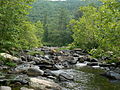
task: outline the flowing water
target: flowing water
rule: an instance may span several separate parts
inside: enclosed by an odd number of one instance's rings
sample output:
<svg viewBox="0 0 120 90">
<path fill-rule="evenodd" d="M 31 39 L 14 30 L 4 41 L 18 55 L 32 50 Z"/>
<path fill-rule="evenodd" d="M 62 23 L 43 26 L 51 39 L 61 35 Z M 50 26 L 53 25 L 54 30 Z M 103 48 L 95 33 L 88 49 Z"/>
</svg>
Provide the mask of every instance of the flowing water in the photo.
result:
<svg viewBox="0 0 120 90">
<path fill-rule="evenodd" d="M 61 82 L 60 85 L 66 88 L 62 89 L 64 90 L 120 90 L 120 81 L 116 81 L 112 80 L 113 81 L 108 80 L 107 78 L 100 75 L 100 74 L 104 72 L 105 71 L 103 71 L 99 69 L 95 69 L 88 67 L 85 67 L 77 69 L 72 69 L 64 70 L 64 72 L 69 73 L 69 74 L 74 76 L 74 81 L 66 82 L 68 81 L 64 82 Z"/>
<path fill-rule="evenodd" d="M 80 67 L 82 68 L 72 69 L 67 69 L 62 71 L 65 72 L 69 74 L 70 75 L 74 76 L 74 80 L 72 81 L 63 81 L 58 83 L 63 87 L 64 87 L 63 90 L 120 90 L 120 81 L 110 80 L 105 77 L 104 77 L 101 75 L 100 74 L 104 72 L 104 71 L 100 69 L 96 69 L 88 67 Z M 20 87 L 13 87 L 13 90 L 20 90 Z M 9 78 L 8 75 L 7 77 Z"/>
</svg>

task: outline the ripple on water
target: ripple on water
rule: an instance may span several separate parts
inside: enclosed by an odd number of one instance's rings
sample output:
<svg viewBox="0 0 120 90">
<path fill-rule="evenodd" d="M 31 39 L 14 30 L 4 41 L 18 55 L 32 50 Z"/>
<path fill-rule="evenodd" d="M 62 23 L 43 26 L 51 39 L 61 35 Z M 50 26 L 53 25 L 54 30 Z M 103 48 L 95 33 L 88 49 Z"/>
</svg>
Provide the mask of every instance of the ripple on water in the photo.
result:
<svg viewBox="0 0 120 90">
<path fill-rule="evenodd" d="M 82 67 L 84 68 L 82 68 L 78 70 L 72 69 L 64 70 L 64 72 L 68 73 L 70 75 L 74 76 L 74 81 L 70 81 L 60 82 L 60 85 L 66 88 L 63 88 L 63 90 L 120 90 L 120 82 L 116 83 L 111 83 L 107 78 L 100 76 L 101 70 L 97 69 L 89 68 Z"/>
</svg>

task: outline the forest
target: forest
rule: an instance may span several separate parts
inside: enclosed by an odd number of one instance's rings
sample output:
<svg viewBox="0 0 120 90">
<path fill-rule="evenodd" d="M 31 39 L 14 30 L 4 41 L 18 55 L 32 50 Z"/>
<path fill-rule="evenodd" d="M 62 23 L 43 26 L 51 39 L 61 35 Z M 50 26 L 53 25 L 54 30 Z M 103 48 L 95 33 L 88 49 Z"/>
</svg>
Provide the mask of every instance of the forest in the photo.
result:
<svg viewBox="0 0 120 90">
<path fill-rule="evenodd" d="M 56 1 L 36 0 L 38 1 L 30 0 L 22 0 L 14 1 L 16 0 L 10 1 L 2 1 L 4 0 L 0 1 L 0 30 L 1 28 L 0 37 L 0 45 L 1 51 L 9 51 L 12 49 L 27 49 L 44 46 L 67 46 L 71 48 L 79 47 L 79 48 L 87 50 L 88 52 L 92 54 L 96 57 L 98 57 L 104 53 L 104 52 L 111 51 L 114 53 L 114 57 L 119 56 L 120 52 L 120 20 L 119 22 L 120 14 L 120 5 L 119 0 L 88 0 L 82 1 L 84 0 L 74 0 L 60 1 Z M 19 3 L 24 3 L 22 4 Z"/>
<path fill-rule="evenodd" d="M 43 68 L 44 67 L 47 71 L 46 67 L 51 70 L 59 66 L 54 66 L 59 64 L 57 63 L 62 63 L 63 67 L 63 61 L 57 61 L 60 57 L 64 56 L 68 58 L 64 60 L 71 60 L 70 56 L 75 59 L 77 56 L 77 61 L 67 61 L 70 65 L 71 63 L 77 65 L 78 60 L 82 65 L 87 63 L 86 62 L 82 62 L 88 60 L 87 65 L 91 66 L 96 64 L 97 61 L 98 66 L 106 67 L 111 71 L 112 69 L 108 67 L 114 67 L 115 68 L 114 72 L 118 75 L 117 77 L 110 73 L 111 77 L 120 80 L 120 0 L 62 0 L 7 0 L 0 0 L 0 68 L 7 65 L 13 68 L 19 65 L 18 62 L 15 58 L 19 57 L 22 61 L 26 60 L 27 64 L 32 59 L 37 60 L 35 65 L 41 64 L 38 66 Z M 30 74 L 30 76 L 33 69 L 29 72 L 29 68 L 25 73 Z M 1 68 L 0 71 L 0 86 L 3 82 L 1 80 Z M 36 72 L 39 76 L 38 71 L 43 76 L 42 71 L 38 70 Z M 16 60 L 10 61 L 8 59 L 14 59 Z M 66 77 L 66 75 L 62 74 L 62 77 Z M 48 68 L 51 64 L 52 69 Z M 63 90 L 59 88 L 54 90 Z M 1 86 L 0 90 L 5 90 L 1 88 L 2 88 Z M 20 90 L 15 88 L 14 88 L 14 90 Z M 22 90 L 28 90 L 26 89 L 19 89 Z M 92 60 L 94 63 L 91 64 Z M 108 69 L 104 68 L 105 70 L 109 70 Z M 25 63 L 24 61 L 20 63 Z M 102 90 L 101 88 L 97 90 Z M 36 88 L 32 90 L 37 90 Z M 46 88 L 42 90 L 47 90 Z M 53 61 L 49 61 L 52 59 Z M 107 76 L 109 76 L 107 72 Z M 40 61 L 38 64 L 39 59 Z M 81 89 L 74 89 L 79 90 Z M 75 90 L 71 89 L 69 90 Z M 64 66 L 67 67 L 69 66 Z M 45 73 L 44 69 L 43 70 Z M 46 75 L 49 73 L 45 74 Z M 90 89 L 85 89 L 88 90 Z M 54 65 L 53 64 L 54 61 Z"/>
</svg>

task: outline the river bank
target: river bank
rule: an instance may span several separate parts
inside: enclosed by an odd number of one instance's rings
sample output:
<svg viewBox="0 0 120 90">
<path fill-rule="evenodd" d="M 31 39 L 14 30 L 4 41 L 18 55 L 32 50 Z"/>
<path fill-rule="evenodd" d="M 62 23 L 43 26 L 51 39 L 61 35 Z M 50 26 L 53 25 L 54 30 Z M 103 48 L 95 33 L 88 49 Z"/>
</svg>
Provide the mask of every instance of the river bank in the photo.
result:
<svg viewBox="0 0 120 90">
<path fill-rule="evenodd" d="M 70 50 L 57 50 L 57 48 L 51 47 L 41 47 L 43 48 L 39 48 L 31 50 L 25 50 L 19 53 L 18 57 L 13 56 L 9 54 L 3 53 L 0 54 L 3 57 L 9 60 L 12 60 L 16 65 L 12 67 L 5 65 L 3 61 L 1 59 L 0 64 L 0 82 L 1 88 L 0 90 L 11 90 L 12 87 L 12 90 L 109 90 L 118 90 L 120 87 L 120 82 L 119 84 L 120 78 L 120 67 L 119 63 L 114 63 L 108 64 L 103 61 L 93 58 L 87 53 L 83 50 L 76 48 L 78 49 Z M 4 86 L 9 86 L 7 87 L 2 87 Z M 115 82 L 117 83 L 112 83 Z"/>
</svg>

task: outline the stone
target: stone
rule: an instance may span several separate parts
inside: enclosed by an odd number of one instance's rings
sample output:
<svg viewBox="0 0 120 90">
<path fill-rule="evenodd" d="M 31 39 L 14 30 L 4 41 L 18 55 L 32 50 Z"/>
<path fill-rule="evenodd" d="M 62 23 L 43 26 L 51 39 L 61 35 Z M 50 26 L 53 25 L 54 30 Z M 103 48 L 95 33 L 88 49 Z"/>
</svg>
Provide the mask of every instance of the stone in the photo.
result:
<svg viewBox="0 0 120 90">
<path fill-rule="evenodd" d="M 54 69 L 60 70 L 58 69 L 63 69 L 65 67 L 61 64 L 56 64 L 54 65 Z"/>
<path fill-rule="evenodd" d="M 36 76 L 43 75 L 44 74 L 44 70 L 43 72 L 39 67 L 39 66 L 28 64 L 24 64 L 17 66 L 13 72 L 16 73 L 25 73 L 31 76 Z"/>
<path fill-rule="evenodd" d="M 95 58 L 91 58 L 90 62 L 97 62 L 99 61 Z"/>
<path fill-rule="evenodd" d="M 99 65 L 98 62 L 91 62 L 86 64 L 89 66 L 95 66 Z"/>
<path fill-rule="evenodd" d="M 76 68 L 83 67 L 87 66 L 87 62 L 82 63 L 78 63 L 78 61 L 76 65 L 75 63 Z"/>
<path fill-rule="evenodd" d="M 67 61 L 71 64 L 76 64 L 78 60 L 78 57 L 70 57 L 72 58 Z"/>
<path fill-rule="evenodd" d="M 74 79 L 73 76 L 70 75 L 66 73 L 60 73 L 59 76 L 59 80 L 62 81 L 73 80 Z"/>
<path fill-rule="evenodd" d="M 39 79 L 37 78 L 30 78 L 30 80 L 29 85 L 33 88 L 35 89 L 33 90 L 62 90 L 62 89 L 58 84 L 51 81 Z"/>
<path fill-rule="evenodd" d="M 32 76 L 37 76 L 45 74 L 44 73 L 44 71 L 39 69 L 38 67 L 30 67 L 27 71 L 27 75 Z"/>
<path fill-rule="evenodd" d="M 6 53 L 0 53 L 0 57 L 1 56 L 9 60 L 14 61 L 17 63 L 21 63 L 23 61 L 21 59 L 11 55 Z"/>
<path fill-rule="evenodd" d="M 120 80 L 120 74 L 113 71 L 109 71 L 105 73 L 104 76 L 109 77 L 107 78 L 113 79 Z"/>
<path fill-rule="evenodd" d="M 56 70 L 54 71 L 50 71 L 52 75 L 59 77 L 60 74 L 65 72 L 62 70 Z"/>
<path fill-rule="evenodd" d="M 22 73 L 27 71 L 31 66 L 31 64 L 24 64 L 17 66 L 13 72 L 18 73 Z"/>
<path fill-rule="evenodd" d="M 0 86 L 0 90 L 12 90 L 11 87 L 7 86 Z"/>
<path fill-rule="evenodd" d="M 20 90 L 33 90 L 35 89 L 30 89 L 25 87 L 21 87 Z"/>
<path fill-rule="evenodd" d="M 18 75 L 14 78 L 14 82 L 16 82 L 16 84 L 20 84 L 20 83 L 24 85 L 24 84 L 28 84 L 29 79 L 27 75 Z"/>
</svg>

